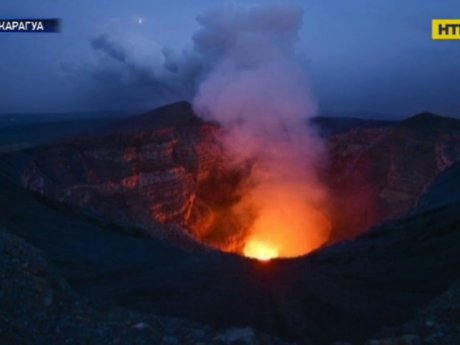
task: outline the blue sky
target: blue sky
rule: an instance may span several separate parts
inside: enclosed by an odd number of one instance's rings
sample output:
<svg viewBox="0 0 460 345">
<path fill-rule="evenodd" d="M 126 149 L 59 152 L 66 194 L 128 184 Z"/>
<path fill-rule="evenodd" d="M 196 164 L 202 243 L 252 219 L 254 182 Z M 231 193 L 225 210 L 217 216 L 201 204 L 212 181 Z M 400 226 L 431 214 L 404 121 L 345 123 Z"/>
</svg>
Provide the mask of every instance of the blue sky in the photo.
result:
<svg viewBox="0 0 460 345">
<path fill-rule="evenodd" d="M 303 54 L 310 73 L 312 88 L 320 108 L 341 112 L 361 110 L 393 114 L 408 115 L 423 111 L 429 111 L 456 116 L 460 116 L 460 41 L 436 42 L 431 40 L 431 18 L 460 18 L 460 1 L 456 0 L 328 0 L 287 1 L 303 8 L 304 16 L 298 47 Z M 138 41 L 145 45 L 151 42 L 178 52 L 192 44 L 191 37 L 198 28 L 197 14 L 229 1 L 206 0 L 183 1 L 175 0 L 79 0 L 11 0 L 0 3 L 1 16 L 7 18 L 60 17 L 63 21 L 63 31 L 58 34 L 0 34 L 0 112 L 28 112 L 136 109 L 147 108 L 161 103 L 161 98 L 150 94 L 156 90 L 130 87 L 128 91 L 107 78 L 94 78 L 98 73 L 91 69 L 100 67 L 99 54 L 90 43 L 96 36 L 110 32 L 131 32 L 138 37 L 145 37 L 146 41 Z M 267 1 L 232 1 L 237 3 L 250 4 L 266 3 Z"/>
</svg>

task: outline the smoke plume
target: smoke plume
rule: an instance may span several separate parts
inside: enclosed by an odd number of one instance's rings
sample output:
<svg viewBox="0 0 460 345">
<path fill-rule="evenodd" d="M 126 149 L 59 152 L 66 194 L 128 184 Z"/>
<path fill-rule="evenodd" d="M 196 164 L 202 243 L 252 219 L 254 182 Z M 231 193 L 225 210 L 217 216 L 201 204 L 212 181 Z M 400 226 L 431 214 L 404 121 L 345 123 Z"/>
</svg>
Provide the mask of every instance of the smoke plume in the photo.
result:
<svg viewBox="0 0 460 345">
<path fill-rule="evenodd" d="M 109 79 L 111 85 L 120 86 L 120 96 L 110 99 L 126 99 L 129 95 L 156 100 L 156 105 L 178 99 L 192 98 L 195 112 L 205 119 L 219 123 L 223 130 L 222 142 L 232 167 L 251 165 L 250 190 L 245 190 L 243 200 L 231 210 L 245 224 L 236 235 L 239 243 L 243 233 L 244 243 L 225 249 L 256 257 L 295 256 L 309 252 L 327 241 L 330 230 L 329 222 L 319 211 L 323 198 L 323 189 L 316 176 L 316 169 L 322 155 L 321 141 L 308 129 L 308 119 L 315 115 L 316 105 L 310 90 L 304 62 L 296 50 L 303 14 L 297 7 L 274 5 L 254 6 L 250 7 L 230 5 L 205 13 L 197 18 L 200 28 L 194 35 L 192 46 L 178 53 L 137 34 L 108 32 L 91 39 L 91 45 L 101 58 L 93 74 L 101 79 Z"/>
<path fill-rule="evenodd" d="M 195 111 L 203 118 L 220 123 L 224 130 L 223 144 L 234 165 L 249 161 L 253 162 L 251 176 L 255 185 L 240 202 L 256 210 L 256 217 L 249 231 L 243 254 L 261 258 L 277 256 L 297 256 L 308 252 L 318 247 L 328 239 L 330 228 L 328 221 L 318 210 L 322 200 L 323 192 L 315 171 L 321 155 L 321 141 L 308 129 L 307 120 L 315 115 L 316 107 L 309 88 L 307 74 L 296 52 L 299 29 L 302 23 L 302 11 L 291 6 L 270 6 L 246 7 L 229 6 L 206 13 L 198 18 L 201 28 L 194 36 L 194 48 L 207 62 L 193 104 Z"/>
</svg>

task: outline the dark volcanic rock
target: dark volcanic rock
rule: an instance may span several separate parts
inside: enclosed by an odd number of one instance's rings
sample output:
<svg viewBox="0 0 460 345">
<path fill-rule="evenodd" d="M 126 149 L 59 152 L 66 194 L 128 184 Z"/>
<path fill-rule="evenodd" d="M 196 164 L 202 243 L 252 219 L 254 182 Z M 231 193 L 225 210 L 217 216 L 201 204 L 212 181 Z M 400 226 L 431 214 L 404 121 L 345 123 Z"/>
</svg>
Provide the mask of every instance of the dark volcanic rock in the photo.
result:
<svg viewBox="0 0 460 345">
<path fill-rule="evenodd" d="M 188 103 L 180 102 L 127 120 L 119 121 L 95 135 L 39 148 L 33 151 L 32 159 L 23 172 L 23 184 L 31 190 L 81 209 L 94 216 L 143 229 L 145 234 L 163 238 L 188 247 L 195 247 L 194 237 L 220 248 L 227 246 L 228 237 L 225 233 L 238 230 L 238 221 L 227 209 L 238 200 L 239 185 L 248 171 L 247 167 L 231 168 L 218 140 L 219 132 L 218 126 L 203 122 L 196 117 Z M 176 225 L 191 232 L 193 237 L 176 227 L 170 226 L 168 231 L 155 232 L 157 224 Z M 222 225 L 233 224 L 231 229 Z"/>
<path fill-rule="evenodd" d="M 386 329 L 380 333 L 380 337 L 369 341 L 366 345 L 378 345 L 397 344 L 434 345 L 438 344 L 449 345 L 455 345 L 460 344 L 460 283 L 456 284 L 440 296 L 436 298 L 425 308 L 417 312 L 416 317 L 412 320 L 396 327 Z"/>
<path fill-rule="evenodd" d="M 188 230 L 195 238 L 222 249 L 227 249 L 234 239 L 244 235 L 240 222 L 232 212 L 232 205 L 238 201 L 250 171 L 250 166 L 234 168 L 230 165 L 219 143 L 219 127 L 196 118 L 189 103 L 179 102 L 127 120 L 120 121 L 93 136 L 38 148 L 32 154 L 32 160 L 23 173 L 24 184 L 27 188 L 82 209 L 86 212 L 121 224 L 134 225 L 155 236 L 164 237 L 181 244 L 193 245 L 193 239 L 174 226 L 158 233 L 154 224 L 172 224 Z M 332 242 L 350 238 L 383 221 L 403 217 L 416 205 L 421 195 L 439 174 L 460 159 L 460 125 L 458 120 L 427 114 L 421 114 L 400 122 L 369 121 L 338 119 L 316 119 L 315 123 L 327 135 L 328 163 L 321 174 L 329 192 L 326 213 L 333 225 Z"/>
<path fill-rule="evenodd" d="M 455 192 L 460 190 L 460 179 L 458 178 L 460 175 L 460 162 L 458 162 L 441 173 L 420 198 L 417 207 L 417 211 L 441 207 L 446 206 L 454 202 L 460 201 L 460 193 Z"/>
<path fill-rule="evenodd" d="M 324 117 L 316 117 L 311 120 L 310 123 L 319 133 L 323 137 L 329 138 L 334 136 L 348 132 L 352 130 L 359 129 L 386 128 L 389 128 L 397 125 L 399 123 L 396 121 L 374 120 L 370 119 L 364 119 L 353 117 Z"/>
<path fill-rule="evenodd" d="M 143 115 L 133 120 L 117 123 L 117 127 L 110 128 L 96 136 L 74 140 L 40 148 L 33 153 L 33 159 L 23 174 L 24 185 L 30 189 L 84 210 L 94 215 L 124 224 L 134 225 L 144 229 L 146 233 L 153 234 L 155 229 L 151 224 L 175 224 L 181 226 L 196 222 L 195 209 L 198 186 L 211 170 L 211 165 L 215 166 L 217 157 L 221 157 L 218 143 L 215 138 L 217 130 L 215 126 L 203 123 L 194 116 L 189 107 L 180 104 L 172 106 L 173 111 L 167 107 L 164 112 L 160 108 L 160 124 L 165 121 L 163 117 L 172 114 L 177 116 L 177 107 L 182 121 L 177 125 L 172 119 L 169 127 L 159 129 L 150 116 L 159 116 L 157 113 Z M 181 233 L 172 229 L 169 233 L 154 233 L 155 236 L 180 238 Z M 200 211 L 200 223 L 206 223 L 212 216 L 212 211 Z"/>
<path fill-rule="evenodd" d="M 314 254 L 294 260 L 279 260 L 263 263 L 217 252 L 201 252 L 189 253 L 167 245 L 161 241 L 130 236 L 92 218 L 83 216 L 59 202 L 54 202 L 18 187 L 0 174 L 0 224 L 4 224 L 11 232 L 22 237 L 42 250 L 63 273 L 73 288 L 90 300 L 110 307 L 119 306 L 156 315 L 165 315 L 200 321 L 215 327 L 253 328 L 295 340 L 302 345 L 311 343 L 328 344 L 339 341 L 361 344 L 370 337 L 378 339 L 377 333 L 384 326 L 395 326 L 413 318 L 415 313 L 433 298 L 447 290 L 458 278 L 460 271 L 458 256 L 460 248 L 460 203 L 455 203 L 418 213 L 409 218 L 391 222 L 353 240 L 324 249 Z M 151 324 L 148 317 L 135 318 L 135 330 L 142 330 Z M 97 324 L 102 317 L 90 321 Z"/>
<path fill-rule="evenodd" d="M 336 234 L 334 240 L 350 237 L 385 220 L 400 218 L 408 213 L 417 203 L 421 195 L 440 173 L 452 165 L 460 159 L 460 121 L 430 114 L 420 114 L 391 126 L 354 129 L 331 138 L 328 143 L 330 165 L 324 175 L 331 192 L 331 217 L 335 223 Z"/>
<path fill-rule="evenodd" d="M 0 302 L 0 344 L 29 344 L 33 345 L 66 344 L 182 344 L 186 345 L 205 344 L 215 345 L 236 344 L 248 345 L 257 344 L 288 344 L 278 339 L 262 334 L 249 328 L 241 329 L 233 329 L 217 332 L 206 326 L 188 321 L 142 314 L 118 308 L 95 308 L 78 296 L 68 285 L 53 266 L 45 259 L 40 251 L 0 228 Z"/>
</svg>

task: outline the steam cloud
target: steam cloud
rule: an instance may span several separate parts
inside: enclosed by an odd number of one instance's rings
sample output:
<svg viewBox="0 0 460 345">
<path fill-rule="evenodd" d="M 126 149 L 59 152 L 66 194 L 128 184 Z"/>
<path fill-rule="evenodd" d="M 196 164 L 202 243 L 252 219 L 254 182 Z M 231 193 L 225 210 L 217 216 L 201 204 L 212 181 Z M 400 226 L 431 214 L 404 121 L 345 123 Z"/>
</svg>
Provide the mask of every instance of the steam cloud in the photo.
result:
<svg viewBox="0 0 460 345">
<path fill-rule="evenodd" d="M 193 55 L 191 52 L 184 51 L 182 55 L 176 55 L 174 51 L 158 44 L 140 35 L 132 33 L 120 33 L 114 37 L 107 34 L 102 34 L 90 40 L 91 46 L 94 50 L 103 52 L 116 66 L 119 77 L 121 81 L 128 85 L 143 85 L 151 88 L 158 97 L 178 96 L 181 100 L 185 97 L 189 97 L 193 94 L 194 86 L 194 81 L 200 70 L 201 64 Z M 107 71 L 115 72 L 108 67 Z"/>
<path fill-rule="evenodd" d="M 194 36 L 195 50 L 208 59 L 208 71 L 204 76 L 193 102 L 195 111 L 205 119 L 216 121 L 222 125 L 226 133 L 223 139 L 226 150 L 236 161 L 255 160 L 251 176 L 257 184 L 242 202 L 252 204 L 257 209 L 257 217 L 250 231 L 245 254 L 258 256 L 250 251 L 274 251 L 273 256 L 297 256 L 315 249 L 328 239 L 330 228 L 329 223 L 316 209 L 322 198 L 322 189 L 316 177 L 315 171 L 322 149 L 321 142 L 307 129 L 307 119 L 315 115 L 316 108 L 307 81 L 306 72 L 299 61 L 295 48 L 298 31 L 302 22 L 302 11 L 296 8 L 283 6 L 243 7 L 229 6 L 203 15 L 198 18 L 201 28 Z"/>
<path fill-rule="evenodd" d="M 306 70 L 296 51 L 299 30 L 302 24 L 303 11 L 295 7 L 275 5 L 248 7 L 230 5 L 205 13 L 197 18 L 200 28 L 193 37 L 193 47 L 179 54 L 137 36 L 118 36 L 100 35 L 91 41 L 92 48 L 104 55 L 104 61 L 98 75 L 115 77 L 130 88 L 141 85 L 165 102 L 191 96 L 195 112 L 205 119 L 217 122 L 224 128 L 223 145 L 235 165 L 248 161 L 253 161 L 251 177 L 256 186 L 241 200 L 241 213 L 246 213 L 247 205 L 256 210 L 257 215 L 250 229 L 244 250 L 247 255 L 257 256 L 256 250 L 270 252 L 272 256 L 297 256 L 313 250 L 325 242 L 329 238 L 330 225 L 318 210 L 323 199 L 323 190 L 316 177 L 315 168 L 320 160 L 322 148 L 321 141 L 307 128 L 307 120 L 315 115 L 316 107 L 309 88 Z M 107 59 L 117 67 L 112 71 Z"/>
</svg>

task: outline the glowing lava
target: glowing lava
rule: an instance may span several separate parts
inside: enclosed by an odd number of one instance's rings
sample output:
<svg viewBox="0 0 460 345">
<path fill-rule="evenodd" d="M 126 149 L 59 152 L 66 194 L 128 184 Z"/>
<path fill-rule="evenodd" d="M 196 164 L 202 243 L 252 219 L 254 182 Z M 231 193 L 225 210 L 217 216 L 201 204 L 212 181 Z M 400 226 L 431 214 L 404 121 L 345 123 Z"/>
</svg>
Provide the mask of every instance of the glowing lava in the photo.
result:
<svg viewBox="0 0 460 345">
<path fill-rule="evenodd" d="M 326 217 L 320 212 L 304 203 L 298 202 L 288 193 L 284 194 L 286 197 L 282 199 L 282 193 L 278 193 L 278 199 L 272 198 L 265 199 L 266 203 L 260 212 L 259 216 L 250 230 L 250 234 L 246 240 L 242 254 L 247 257 L 254 258 L 265 261 L 275 258 L 289 258 L 298 257 L 309 253 L 318 248 L 326 242 L 329 236 L 331 225 Z M 283 201 L 281 203 L 275 202 L 273 200 Z"/>
<path fill-rule="evenodd" d="M 278 257 L 279 253 L 276 247 L 266 243 L 261 242 L 254 240 L 250 240 L 246 245 L 244 249 L 244 256 L 262 261 L 268 261 L 274 258 Z"/>
</svg>

